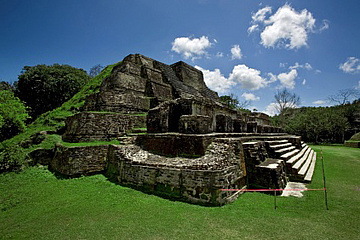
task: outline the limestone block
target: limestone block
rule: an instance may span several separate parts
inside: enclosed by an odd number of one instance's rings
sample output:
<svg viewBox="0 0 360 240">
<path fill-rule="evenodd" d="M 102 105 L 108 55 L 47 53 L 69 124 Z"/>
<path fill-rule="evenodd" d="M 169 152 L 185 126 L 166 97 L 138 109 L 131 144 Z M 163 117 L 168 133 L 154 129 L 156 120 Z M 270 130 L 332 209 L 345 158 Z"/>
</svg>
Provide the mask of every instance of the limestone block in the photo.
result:
<svg viewBox="0 0 360 240">
<path fill-rule="evenodd" d="M 136 94 L 132 92 L 112 91 L 103 91 L 105 92 L 100 92 L 98 97 L 96 107 L 97 105 L 97 111 L 109 111 L 113 112 L 132 113 L 148 111 L 150 108 L 150 98 L 142 95 Z"/>
<path fill-rule="evenodd" d="M 212 120 L 209 116 L 197 115 L 183 115 L 180 117 L 179 126 L 179 132 L 184 133 L 208 133 L 213 132 L 212 121 Z"/>
<path fill-rule="evenodd" d="M 113 71 L 116 72 L 120 72 L 128 74 L 137 76 L 141 76 L 141 66 L 136 64 L 132 62 L 127 61 L 123 61 L 120 65 L 116 66 Z"/>
<path fill-rule="evenodd" d="M 145 93 L 146 85 L 146 79 L 139 76 L 136 76 L 125 73 L 118 71 L 120 72 L 112 72 L 112 73 L 109 78 L 104 79 L 104 80 L 101 86 L 101 91 L 126 90 L 129 90 L 137 92 L 144 94 Z"/>
<path fill-rule="evenodd" d="M 67 118 L 65 122 L 66 128 L 64 135 L 62 137 L 64 141 L 71 142 L 83 142 L 95 140 L 100 140 L 107 141 L 124 135 L 124 133 L 129 131 L 133 128 L 145 127 L 146 121 L 146 115 L 128 115 L 113 113 L 105 113 L 83 112 Z"/>
<path fill-rule="evenodd" d="M 75 176 L 88 175 L 101 172 L 105 170 L 107 161 L 107 155 L 108 147 L 107 145 L 99 146 L 92 146 L 70 147 L 66 147 L 61 145 L 57 145 L 55 151 L 55 155 L 53 159 L 50 163 L 51 167 L 56 171 L 62 174 L 69 176 Z"/>
<path fill-rule="evenodd" d="M 162 75 L 161 71 L 153 68 L 149 68 L 145 66 L 142 66 L 141 71 L 141 76 L 144 78 L 146 78 L 154 82 L 163 83 L 162 76 Z"/>
<path fill-rule="evenodd" d="M 172 90 L 170 85 L 162 83 L 154 82 L 150 82 L 152 94 L 152 96 L 156 97 L 159 101 L 163 101 L 170 100 L 173 98 L 172 94 Z"/>
</svg>

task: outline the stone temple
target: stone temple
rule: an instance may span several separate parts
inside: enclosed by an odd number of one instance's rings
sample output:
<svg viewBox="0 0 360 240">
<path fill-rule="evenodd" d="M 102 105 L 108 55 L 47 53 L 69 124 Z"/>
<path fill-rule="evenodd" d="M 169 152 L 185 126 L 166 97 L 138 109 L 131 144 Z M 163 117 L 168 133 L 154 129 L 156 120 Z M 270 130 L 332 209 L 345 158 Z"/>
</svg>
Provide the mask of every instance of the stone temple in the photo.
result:
<svg viewBox="0 0 360 240">
<path fill-rule="evenodd" d="M 126 186 L 167 198 L 198 204 L 216 206 L 232 202 L 247 188 L 284 188 L 289 180 L 307 182 L 311 182 L 317 154 L 303 142 L 300 137 L 283 133 L 281 129 L 271 126 L 269 117 L 262 113 L 245 113 L 230 109 L 221 103 L 217 93 L 211 90 L 205 85 L 202 72 L 183 62 L 168 65 L 138 54 L 126 56 L 113 70 L 110 76 L 103 80 L 100 91 L 88 97 L 82 112 L 70 117 L 66 121 L 66 130 L 62 137 L 65 142 L 81 142 L 119 140 L 120 145 L 78 146 L 68 147 L 57 144 L 55 155 L 50 162 L 51 168 L 62 174 L 73 177 L 98 173 L 103 173 L 110 179 Z M 223 189 L 234 189 L 234 191 L 223 191 Z"/>
</svg>

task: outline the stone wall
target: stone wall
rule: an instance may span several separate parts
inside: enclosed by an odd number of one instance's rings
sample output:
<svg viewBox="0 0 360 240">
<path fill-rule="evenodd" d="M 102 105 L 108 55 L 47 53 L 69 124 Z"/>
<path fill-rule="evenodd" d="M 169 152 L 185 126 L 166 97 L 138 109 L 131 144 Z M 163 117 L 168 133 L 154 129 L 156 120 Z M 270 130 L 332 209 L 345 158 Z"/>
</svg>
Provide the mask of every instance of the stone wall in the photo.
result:
<svg viewBox="0 0 360 240">
<path fill-rule="evenodd" d="M 74 176 L 89 175 L 102 172 L 105 170 L 107 163 L 107 159 L 108 145 L 96 146 L 84 146 L 70 147 L 66 147 L 62 145 L 57 145 L 55 150 L 55 154 L 54 158 L 50 162 L 51 168 L 62 174 L 69 176 Z"/>
<path fill-rule="evenodd" d="M 161 157 L 142 150 L 136 146 L 110 146 L 108 154 L 109 165 L 107 175 L 122 184 L 127 185 L 146 192 L 150 192 L 162 196 L 198 204 L 211 205 L 221 205 L 232 201 L 237 198 L 233 196 L 239 193 L 228 191 L 221 191 L 221 189 L 240 189 L 245 187 L 245 172 L 241 145 L 238 140 L 236 141 L 223 140 L 219 139 L 210 145 L 204 156 L 196 159 L 180 158 L 175 159 L 171 158 Z"/>
<path fill-rule="evenodd" d="M 128 115 L 115 113 L 97 112 L 83 112 L 67 118 L 65 122 L 66 126 L 65 134 L 63 136 L 63 140 L 67 142 L 85 142 L 97 140 L 106 141 L 119 137 L 123 136 L 125 133 L 130 131 L 134 128 L 142 128 L 146 127 L 146 118 L 145 114 L 141 115 Z"/>
<path fill-rule="evenodd" d="M 359 148 L 360 148 L 360 141 L 345 141 L 344 146 L 348 147 Z"/>
</svg>

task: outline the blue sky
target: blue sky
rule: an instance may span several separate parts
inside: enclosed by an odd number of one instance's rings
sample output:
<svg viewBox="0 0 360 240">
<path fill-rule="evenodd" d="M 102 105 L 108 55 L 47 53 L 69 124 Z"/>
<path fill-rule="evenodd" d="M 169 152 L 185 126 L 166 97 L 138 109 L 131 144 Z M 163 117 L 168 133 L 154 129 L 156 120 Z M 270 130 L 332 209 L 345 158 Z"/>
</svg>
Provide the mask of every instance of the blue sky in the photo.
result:
<svg viewBox="0 0 360 240">
<path fill-rule="evenodd" d="M 67 64 L 88 70 L 96 64 L 107 65 L 120 61 L 128 54 L 139 53 L 169 64 L 182 60 L 202 70 L 207 84 L 221 95 L 233 93 L 242 101 L 252 99 L 250 107 L 270 113 L 275 91 L 286 86 L 302 98 L 302 106 L 327 106 L 326 98 L 342 89 L 360 87 L 360 19 L 358 15 L 360 8 L 360 2 L 355 0 L 295 0 L 291 1 L 273 0 L 260 1 L 254 0 L 159 0 L 155 1 L 141 0 L 124 1 L 116 0 L 64 0 L 60 1 L 42 0 L 0 0 L 0 80 L 11 82 L 16 80 L 23 66 L 33 66 L 39 64 Z"/>
</svg>

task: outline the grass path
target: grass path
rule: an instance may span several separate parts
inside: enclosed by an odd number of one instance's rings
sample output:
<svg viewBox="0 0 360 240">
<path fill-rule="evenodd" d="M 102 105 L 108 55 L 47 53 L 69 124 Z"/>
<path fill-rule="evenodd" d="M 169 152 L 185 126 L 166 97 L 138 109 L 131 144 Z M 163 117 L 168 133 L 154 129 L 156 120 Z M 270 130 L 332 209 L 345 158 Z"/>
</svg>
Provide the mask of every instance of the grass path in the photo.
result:
<svg viewBox="0 0 360 240">
<path fill-rule="evenodd" d="M 102 175 L 74 179 L 60 180 L 45 168 L 36 167 L 30 168 L 19 174 L 12 173 L 0 175 L 0 239 L 194 239 L 360 239 L 360 150 L 338 146 L 311 146 L 319 153 L 313 180 L 309 188 L 322 188 L 322 175 L 319 150 L 323 150 L 324 154 L 329 200 L 329 211 L 325 210 L 323 192 L 306 192 L 302 199 L 277 197 L 278 210 L 274 210 L 274 197 L 259 193 L 246 193 L 233 203 L 222 207 L 205 207 L 172 201 L 149 195 L 111 183 Z"/>
</svg>

